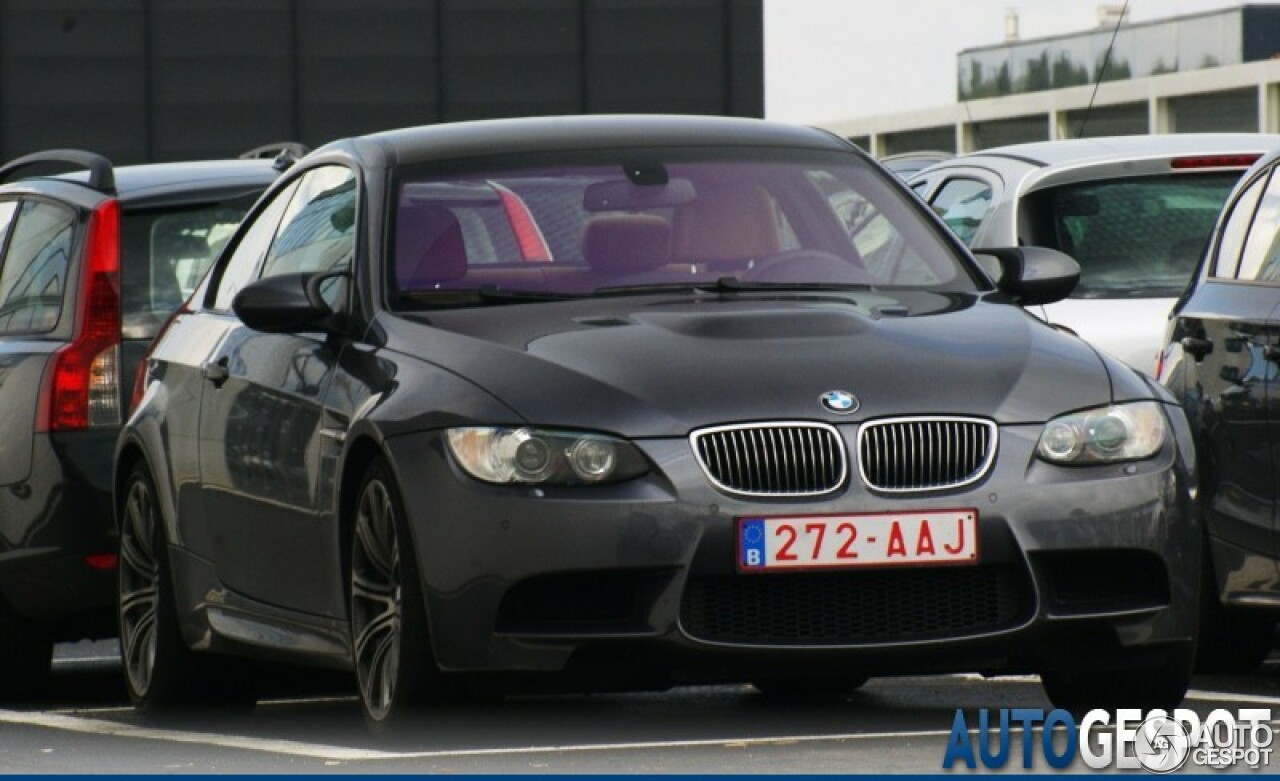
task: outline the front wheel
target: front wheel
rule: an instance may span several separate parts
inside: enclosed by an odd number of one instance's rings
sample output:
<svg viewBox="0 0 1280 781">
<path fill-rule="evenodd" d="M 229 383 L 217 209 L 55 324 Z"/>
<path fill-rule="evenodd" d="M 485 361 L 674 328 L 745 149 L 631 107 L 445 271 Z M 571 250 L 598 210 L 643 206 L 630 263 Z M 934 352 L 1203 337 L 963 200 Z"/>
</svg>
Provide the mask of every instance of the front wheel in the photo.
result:
<svg viewBox="0 0 1280 781">
<path fill-rule="evenodd" d="M 1182 702 L 1190 685 L 1194 655 L 1190 644 L 1167 650 L 1162 662 L 1153 665 L 1127 669 L 1075 671 L 1052 670 L 1043 672 L 1041 676 L 1043 688 L 1054 706 L 1075 712 L 1081 712 L 1097 708 L 1113 710 L 1120 708 L 1136 708 L 1146 711 L 1159 708 L 1170 712 Z"/>
<path fill-rule="evenodd" d="M 256 698 L 252 677 L 228 660 L 200 656 L 188 649 L 181 635 L 175 602 L 165 533 L 160 519 L 154 484 L 144 464 L 135 464 L 127 480 L 121 514 L 118 592 L 118 613 L 121 653 L 124 665 L 126 687 L 131 701 L 142 714 L 152 716 L 190 705 L 251 707 Z"/>
<path fill-rule="evenodd" d="M 437 686 L 439 676 L 430 651 L 421 586 L 403 507 L 393 475 L 384 461 L 375 461 L 365 473 L 354 509 L 350 563 L 350 631 L 357 686 L 365 719 L 372 730 L 379 731 L 403 724 Z"/>
</svg>

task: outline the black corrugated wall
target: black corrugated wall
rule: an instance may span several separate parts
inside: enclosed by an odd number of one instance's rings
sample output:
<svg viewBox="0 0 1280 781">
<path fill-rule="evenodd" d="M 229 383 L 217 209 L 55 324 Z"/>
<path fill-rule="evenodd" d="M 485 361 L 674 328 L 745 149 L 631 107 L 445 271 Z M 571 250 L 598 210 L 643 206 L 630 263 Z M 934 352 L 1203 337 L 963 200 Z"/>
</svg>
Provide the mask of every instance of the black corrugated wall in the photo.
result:
<svg viewBox="0 0 1280 781">
<path fill-rule="evenodd" d="M 763 116 L 763 0 L 51 0 L 0 0 L 0 161 L 43 148 L 72 145 L 101 152 L 118 164 L 227 156 L 270 141 L 299 140 L 314 147 L 337 137 L 402 126 L 477 118 L 570 113 L 663 112 Z"/>
</svg>

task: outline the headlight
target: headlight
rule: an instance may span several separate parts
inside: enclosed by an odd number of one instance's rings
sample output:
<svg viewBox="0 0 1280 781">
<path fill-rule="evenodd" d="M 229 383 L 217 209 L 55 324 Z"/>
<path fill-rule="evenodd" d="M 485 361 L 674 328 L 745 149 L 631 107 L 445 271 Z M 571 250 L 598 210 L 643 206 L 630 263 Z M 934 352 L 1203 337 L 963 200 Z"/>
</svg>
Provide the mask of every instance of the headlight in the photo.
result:
<svg viewBox="0 0 1280 781">
<path fill-rule="evenodd" d="M 1036 453 L 1044 460 L 1061 464 L 1090 464 L 1137 460 L 1151 457 L 1162 447 L 1166 434 L 1165 418 L 1157 402 L 1137 402 L 1098 408 L 1062 416 L 1049 421 L 1041 434 Z"/>
<path fill-rule="evenodd" d="M 502 484 L 597 484 L 623 481 L 645 473 L 648 465 L 635 447 L 622 440 L 597 434 L 541 430 L 529 428 L 466 427 L 449 429 L 447 439 L 452 455 L 467 473 L 480 481 Z"/>
</svg>

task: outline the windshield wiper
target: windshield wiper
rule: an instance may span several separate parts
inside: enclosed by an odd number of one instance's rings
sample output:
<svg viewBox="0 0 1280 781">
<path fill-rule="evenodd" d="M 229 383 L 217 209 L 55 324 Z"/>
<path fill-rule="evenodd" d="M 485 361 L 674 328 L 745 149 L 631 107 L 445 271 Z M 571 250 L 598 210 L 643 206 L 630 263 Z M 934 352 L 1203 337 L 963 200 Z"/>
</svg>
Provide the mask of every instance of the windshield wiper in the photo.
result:
<svg viewBox="0 0 1280 781">
<path fill-rule="evenodd" d="M 862 291 L 875 289 L 873 285 L 862 283 L 785 282 L 745 281 L 728 275 L 710 282 L 664 283 L 642 285 L 610 286 L 598 288 L 590 295 L 598 296 L 659 294 L 673 292 L 711 293 L 730 294 L 742 292 L 807 291 L 833 292 Z"/>
<path fill-rule="evenodd" d="M 478 303 L 491 304 L 541 302 L 558 301 L 581 298 L 581 294 L 575 294 L 547 291 L 512 290 L 490 285 L 487 285 L 472 289 L 445 289 L 400 291 L 400 297 L 416 303 L 423 303 L 439 306 L 459 306 Z"/>
</svg>

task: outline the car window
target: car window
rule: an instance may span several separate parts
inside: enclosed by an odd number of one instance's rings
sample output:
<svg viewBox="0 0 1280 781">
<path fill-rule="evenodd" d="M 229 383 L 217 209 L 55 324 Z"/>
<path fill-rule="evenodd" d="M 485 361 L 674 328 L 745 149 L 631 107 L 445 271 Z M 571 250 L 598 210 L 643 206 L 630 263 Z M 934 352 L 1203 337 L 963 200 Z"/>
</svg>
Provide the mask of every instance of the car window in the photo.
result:
<svg viewBox="0 0 1280 781">
<path fill-rule="evenodd" d="M 0 201 L 0 257 L 2 257 L 7 237 L 19 204 L 17 200 L 10 200 L 8 201 Z"/>
<path fill-rule="evenodd" d="M 69 267 L 76 216 L 70 209 L 43 202 L 25 201 L 18 206 L 16 219 L 0 271 L 0 334 L 49 332 L 57 325 Z"/>
<path fill-rule="evenodd" d="M 963 178 L 955 178 L 947 181 L 941 186 L 931 201 L 931 205 L 947 225 L 966 245 L 970 245 L 981 224 L 991 209 L 993 197 L 993 190 L 991 186 L 977 179 Z"/>
<path fill-rule="evenodd" d="M 252 204 L 252 199 L 241 200 L 197 209 L 128 211 L 123 214 L 121 228 L 122 261 L 121 266 L 122 319 L 126 334 L 136 338 L 151 337 L 158 326 L 190 296 L 214 260 L 231 237 L 246 211 Z"/>
<path fill-rule="evenodd" d="M 1235 202 L 1222 230 L 1214 266 L 1210 276 L 1222 278 L 1235 278 L 1239 267 L 1242 250 L 1262 193 L 1267 184 L 1267 175 L 1263 175 L 1250 184 Z"/>
<path fill-rule="evenodd" d="M 1081 278 L 1072 298 L 1132 298 L 1177 296 L 1187 285 L 1227 198 L 1240 176 L 1236 172 L 1217 172 L 1193 175 L 1149 176 L 1080 183 L 1046 189 L 1024 198 L 1023 208 L 1029 221 L 1041 226 L 1035 242 L 1071 255 L 1081 265 Z"/>
<path fill-rule="evenodd" d="M 1245 280 L 1274 281 L 1280 273 L 1280 249 L 1277 245 L 1277 232 L 1280 227 L 1280 177 L 1272 176 L 1264 189 L 1254 211 L 1254 217 L 1248 230 L 1236 275 L 1236 279 Z"/>
<path fill-rule="evenodd" d="M 586 151 L 559 157 L 555 164 L 508 159 L 406 167 L 397 172 L 389 277 L 404 306 L 465 304 L 467 297 L 441 295 L 450 291 L 487 289 L 578 294 L 623 287 L 714 283 L 729 278 L 758 283 L 920 286 L 972 291 L 978 278 L 943 240 L 939 231 L 918 213 L 918 202 L 899 184 L 852 155 L 796 150 L 668 149 Z M 524 246 L 547 247 L 533 259 Z M 519 198 L 515 210 L 505 192 Z"/>
<path fill-rule="evenodd" d="M 229 311 L 235 294 L 251 280 L 275 235 L 283 214 L 298 186 L 296 179 L 274 195 L 271 200 L 251 221 L 243 227 L 238 240 L 230 256 L 223 261 L 217 277 L 212 308 L 219 311 Z"/>
<path fill-rule="evenodd" d="M 284 214 L 280 227 L 263 267 L 262 277 L 270 277 L 288 273 L 326 271 L 349 268 L 354 247 L 354 233 L 356 194 L 354 174 L 350 169 L 339 166 L 326 166 L 309 171 L 301 180 L 297 190 Z"/>
<path fill-rule="evenodd" d="M 938 276 L 910 246 L 905 245 L 889 220 L 870 200 L 842 183 L 838 178 L 825 171 L 810 171 L 808 175 L 811 181 L 827 198 L 866 267 L 880 279 L 888 283 L 907 285 L 926 285 L 938 282 Z"/>
</svg>

